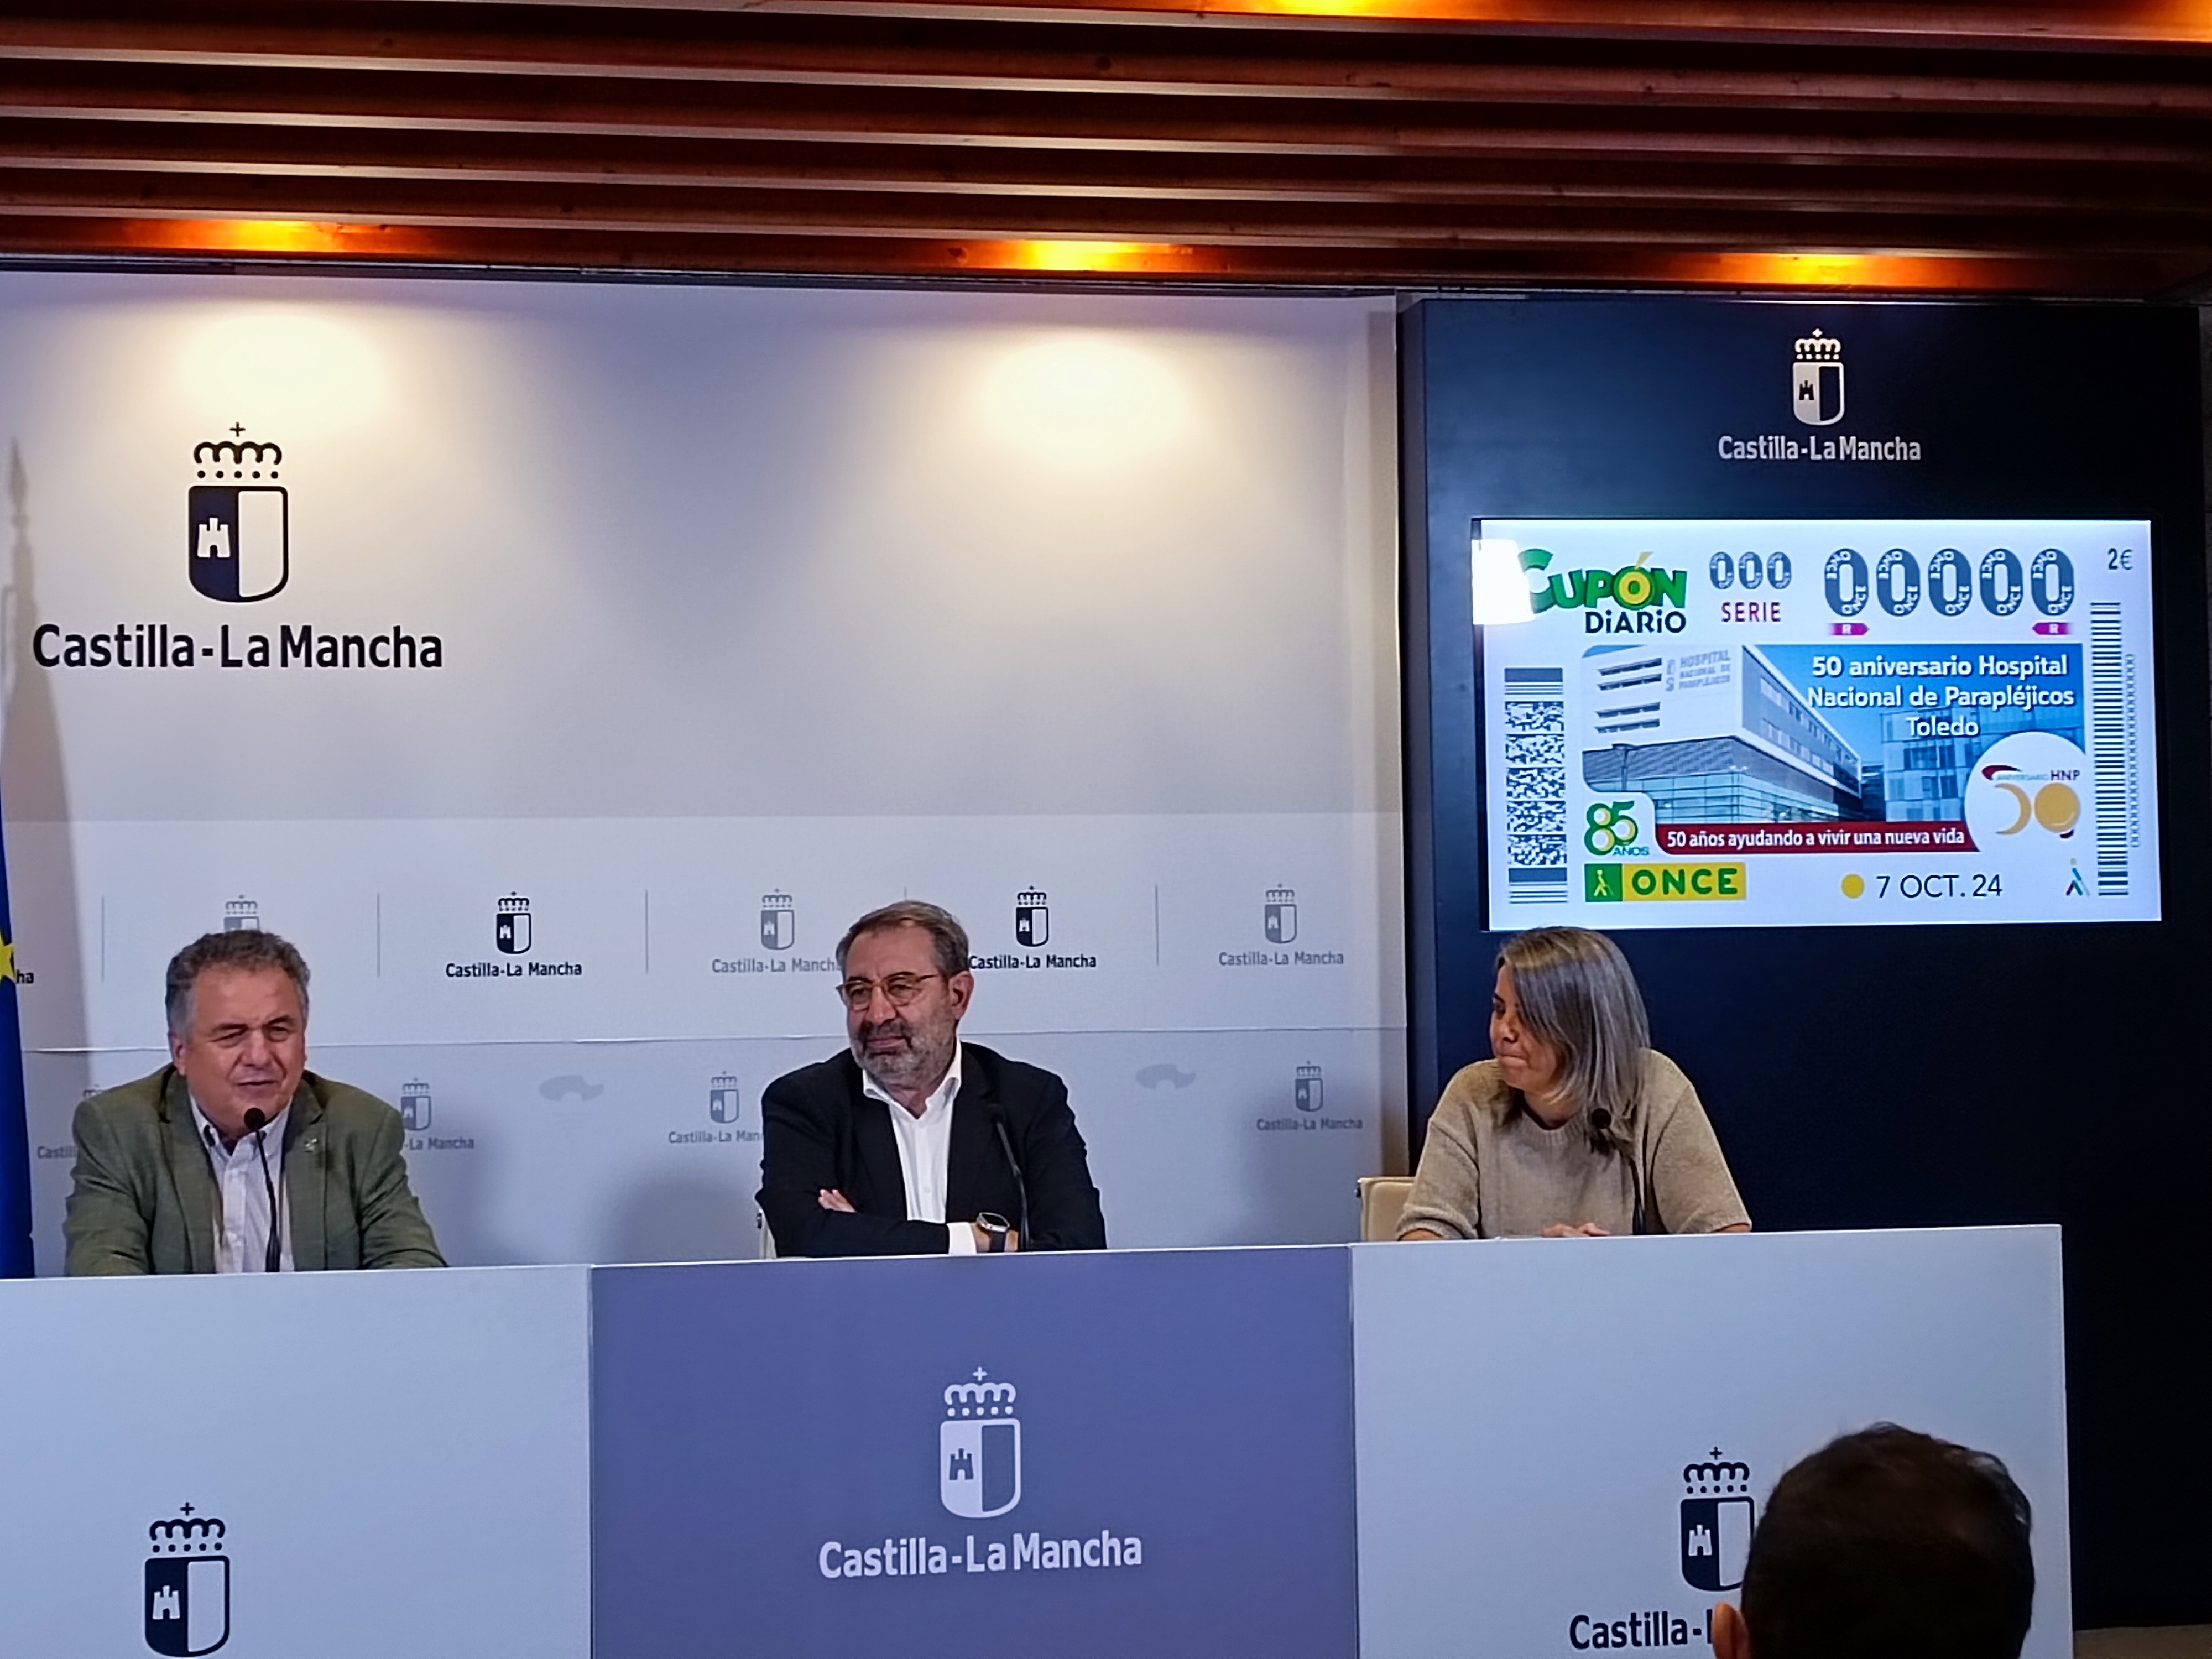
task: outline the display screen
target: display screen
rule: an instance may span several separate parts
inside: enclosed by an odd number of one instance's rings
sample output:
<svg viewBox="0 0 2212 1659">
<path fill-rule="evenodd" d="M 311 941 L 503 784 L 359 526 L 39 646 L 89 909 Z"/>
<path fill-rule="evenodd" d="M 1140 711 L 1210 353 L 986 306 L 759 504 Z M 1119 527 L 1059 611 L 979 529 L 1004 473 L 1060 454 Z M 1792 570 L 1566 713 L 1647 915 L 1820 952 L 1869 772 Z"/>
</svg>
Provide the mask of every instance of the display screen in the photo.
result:
<svg viewBox="0 0 2212 1659">
<path fill-rule="evenodd" d="M 1481 520 L 1473 524 L 1475 608 L 1528 592 L 1528 620 L 1481 625 L 1488 923 L 1500 931 L 1567 921 L 1602 928 L 2157 920 L 2160 909 L 2148 523 L 2139 520 Z"/>
</svg>

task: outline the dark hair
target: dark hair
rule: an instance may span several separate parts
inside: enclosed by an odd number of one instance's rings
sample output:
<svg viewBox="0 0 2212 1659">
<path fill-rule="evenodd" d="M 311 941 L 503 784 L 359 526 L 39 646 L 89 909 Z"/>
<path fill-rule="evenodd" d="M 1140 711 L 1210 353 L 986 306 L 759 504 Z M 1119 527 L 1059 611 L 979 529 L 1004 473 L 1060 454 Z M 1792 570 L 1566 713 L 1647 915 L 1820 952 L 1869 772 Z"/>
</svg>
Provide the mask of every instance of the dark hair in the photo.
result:
<svg viewBox="0 0 2212 1659">
<path fill-rule="evenodd" d="M 939 970 L 948 979 L 969 969 L 969 940 L 961 923 L 949 911 L 924 901 L 903 900 L 869 911 L 849 927 L 836 947 L 836 957 L 841 975 L 851 945 L 864 934 L 910 926 L 924 929 L 930 937 Z"/>
<path fill-rule="evenodd" d="M 180 1036 L 191 1027 L 195 983 L 203 973 L 214 969 L 253 972 L 275 969 L 289 975 L 298 992 L 303 1018 L 307 1011 L 309 970 L 298 950 L 277 935 L 255 928 L 205 933 L 182 949 L 171 959 L 167 971 L 165 1000 L 168 1031 Z"/>
<path fill-rule="evenodd" d="M 1996 1457 L 1884 1422 L 1836 1440 L 1790 1468 L 1778 1484 L 1751 1541 L 1742 1588 L 1743 1612 L 1755 1659 L 2017 1659 L 2030 1625 L 2034 1588 L 2030 1503 Z"/>
<path fill-rule="evenodd" d="M 1647 1014 L 1632 971 L 1617 945 L 1603 933 L 1578 927 L 1554 927 L 1530 930 L 1508 939 L 1498 951 L 1498 966 L 1510 975 L 1522 1022 L 1535 1036 L 1560 1053 L 1565 1090 L 1583 1112 L 1592 1140 L 1601 1150 L 1628 1150 L 1634 1143 L 1634 1116 L 1642 1095 L 1650 1035 Z"/>
</svg>

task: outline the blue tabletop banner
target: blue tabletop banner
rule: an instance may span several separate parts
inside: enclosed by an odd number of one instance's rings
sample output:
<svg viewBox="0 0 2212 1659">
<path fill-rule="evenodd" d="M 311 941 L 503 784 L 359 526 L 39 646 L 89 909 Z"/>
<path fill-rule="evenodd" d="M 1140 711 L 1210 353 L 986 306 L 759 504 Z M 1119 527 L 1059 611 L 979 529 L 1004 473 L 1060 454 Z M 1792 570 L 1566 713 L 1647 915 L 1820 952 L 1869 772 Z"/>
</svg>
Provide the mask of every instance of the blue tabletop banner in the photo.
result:
<svg viewBox="0 0 2212 1659">
<path fill-rule="evenodd" d="M 1044 1256 L 951 1264 L 941 1259 L 601 1271 L 593 1277 L 593 1653 L 613 1659 L 718 1659 L 739 1650 L 793 1659 L 972 1659 L 979 1653 L 1050 1653 L 1057 1659 L 1217 1659 L 1226 1655 L 1340 1659 L 1357 1644 L 1348 1263 L 1340 1249 Z"/>
</svg>

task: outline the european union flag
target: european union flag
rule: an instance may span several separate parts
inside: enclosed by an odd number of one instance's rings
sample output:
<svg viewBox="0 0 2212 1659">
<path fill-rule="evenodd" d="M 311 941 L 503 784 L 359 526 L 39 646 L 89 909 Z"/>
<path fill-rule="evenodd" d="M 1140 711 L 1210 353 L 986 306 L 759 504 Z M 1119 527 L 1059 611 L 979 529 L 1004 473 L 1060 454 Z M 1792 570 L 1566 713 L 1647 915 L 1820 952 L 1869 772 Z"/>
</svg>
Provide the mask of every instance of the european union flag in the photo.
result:
<svg viewBox="0 0 2212 1659">
<path fill-rule="evenodd" d="M 0 849 L 0 1277 L 30 1277 L 33 1272 L 28 1143 L 13 928 L 6 902 L 4 849 Z"/>
<path fill-rule="evenodd" d="M 30 1277 L 33 1272 L 27 1131 L 13 925 L 8 905 L 3 836 L 0 838 L 0 1277 Z M 9 484 L 13 515 L 20 540 L 23 527 L 26 483 L 20 450 L 11 449 Z M 3 606 L 12 621 L 12 602 Z"/>
</svg>

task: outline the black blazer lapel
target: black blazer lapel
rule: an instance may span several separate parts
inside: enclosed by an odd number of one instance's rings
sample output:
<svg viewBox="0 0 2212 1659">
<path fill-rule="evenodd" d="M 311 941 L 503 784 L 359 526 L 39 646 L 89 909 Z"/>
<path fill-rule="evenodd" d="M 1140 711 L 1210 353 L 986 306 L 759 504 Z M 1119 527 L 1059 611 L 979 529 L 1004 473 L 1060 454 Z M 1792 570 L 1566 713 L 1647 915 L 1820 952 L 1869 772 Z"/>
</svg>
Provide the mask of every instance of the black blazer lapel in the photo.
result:
<svg viewBox="0 0 2212 1659">
<path fill-rule="evenodd" d="M 1001 1212 L 1019 1224 L 1006 1195 L 1013 1187 L 993 1122 L 993 1109 L 997 1102 L 970 1049 L 963 1054 L 963 1086 L 955 1102 L 947 1153 L 946 1215 L 964 1219 L 985 1211 Z"/>
<path fill-rule="evenodd" d="M 850 1061 L 849 1119 L 853 1133 L 853 1185 L 842 1190 L 860 1212 L 907 1220 L 905 1183 L 893 1127 L 888 1115 L 891 1108 L 866 1094 L 861 1085 L 860 1067 Z"/>
</svg>

